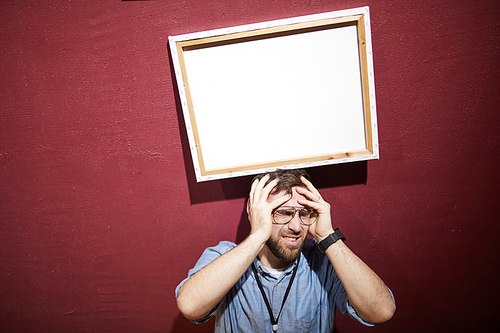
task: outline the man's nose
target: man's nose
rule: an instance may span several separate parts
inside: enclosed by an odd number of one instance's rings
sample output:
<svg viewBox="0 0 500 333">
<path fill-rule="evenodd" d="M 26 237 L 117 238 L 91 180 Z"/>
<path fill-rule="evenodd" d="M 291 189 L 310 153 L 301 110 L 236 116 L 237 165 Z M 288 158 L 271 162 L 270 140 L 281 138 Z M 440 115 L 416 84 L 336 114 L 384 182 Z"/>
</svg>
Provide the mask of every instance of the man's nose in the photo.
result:
<svg viewBox="0 0 500 333">
<path fill-rule="evenodd" d="M 299 215 L 301 213 L 298 211 L 296 211 L 293 218 L 292 219 L 288 224 L 288 227 L 291 231 L 298 232 L 302 229 L 301 222 Z"/>
</svg>

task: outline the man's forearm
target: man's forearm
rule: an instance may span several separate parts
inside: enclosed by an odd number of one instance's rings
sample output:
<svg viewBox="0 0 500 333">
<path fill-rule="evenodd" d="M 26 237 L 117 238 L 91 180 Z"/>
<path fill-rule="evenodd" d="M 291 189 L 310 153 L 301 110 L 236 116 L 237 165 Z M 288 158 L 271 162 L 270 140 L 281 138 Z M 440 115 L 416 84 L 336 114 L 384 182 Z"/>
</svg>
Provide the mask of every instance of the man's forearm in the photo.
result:
<svg viewBox="0 0 500 333">
<path fill-rule="evenodd" d="M 378 276 L 340 240 L 328 248 L 326 252 L 343 285 L 346 290 L 350 302 L 357 312 L 364 320 L 377 324 L 387 321 L 392 317 L 396 308 L 395 304 L 388 289 L 382 280 Z"/>
<path fill-rule="evenodd" d="M 194 319 L 200 319 L 206 317 L 210 312 L 220 301 L 236 283 L 246 271 L 262 248 L 265 242 L 262 238 L 256 235 L 251 235 L 240 244 L 211 263 L 196 273 L 186 281 L 179 291 L 177 299 L 177 305 L 179 309 L 187 318 Z"/>
</svg>

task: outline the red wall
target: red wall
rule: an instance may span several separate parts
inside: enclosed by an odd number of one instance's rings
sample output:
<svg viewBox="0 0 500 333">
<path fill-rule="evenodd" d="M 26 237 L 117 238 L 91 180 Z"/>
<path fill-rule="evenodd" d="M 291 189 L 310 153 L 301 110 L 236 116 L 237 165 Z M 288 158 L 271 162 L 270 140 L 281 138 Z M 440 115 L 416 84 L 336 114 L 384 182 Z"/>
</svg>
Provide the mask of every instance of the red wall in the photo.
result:
<svg viewBox="0 0 500 333">
<path fill-rule="evenodd" d="M 395 293 L 398 309 L 393 321 L 370 330 L 340 315 L 336 325 L 338 332 L 490 332 L 498 328 L 500 199 L 499 184 L 500 142 L 500 2 L 494 0 L 390 1 L 319 0 L 131 1 L 104 0 L 98 1 L 68 0 L 64 1 L 3 1 L 0 5 L 0 328 L 1 332 L 211 332 L 213 323 L 195 327 L 181 316 L 175 306 L 174 289 L 205 248 L 222 240 L 242 240 L 248 230 L 244 208 L 250 177 L 196 184 L 166 45 L 170 35 L 369 5 L 371 15 L 381 160 L 310 169 L 323 195 L 334 207 L 333 216 L 352 249 L 377 271 Z"/>
</svg>

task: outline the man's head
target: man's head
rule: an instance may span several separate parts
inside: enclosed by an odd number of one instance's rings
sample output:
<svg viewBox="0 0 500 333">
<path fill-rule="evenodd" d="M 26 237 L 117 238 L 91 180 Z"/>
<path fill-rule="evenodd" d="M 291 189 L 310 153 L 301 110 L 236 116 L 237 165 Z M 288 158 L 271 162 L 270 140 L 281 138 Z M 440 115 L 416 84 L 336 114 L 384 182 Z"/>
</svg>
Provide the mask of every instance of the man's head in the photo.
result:
<svg viewBox="0 0 500 333">
<path fill-rule="evenodd" d="M 300 218 L 297 213 L 291 221 L 285 224 L 273 224 L 273 228 L 272 235 L 266 243 L 267 247 L 275 258 L 283 262 L 290 262 L 296 259 L 301 252 L 309 227 L 300 222 Z M 279 170 L 274 172 L 269 173 L 270 177 L 266 184 L 272 181 L 273 179 L 278 178 L 279 182 L 271 192 L 268 198 L 268 202 L 271 202 L 277 198 L 286 195 L 291 198 L 281 206 L 300 208 L 302 207 L 298 202 L 299 199 L 306 199 L 295 190 L 296 187 L 307 187 L 301 180 L 302 175 L 309 180 L 309 174 L 304 170 Z M 266 175 L 262 174 L 255 177 L 254 179 L 260 179 Z"/>
</svg>

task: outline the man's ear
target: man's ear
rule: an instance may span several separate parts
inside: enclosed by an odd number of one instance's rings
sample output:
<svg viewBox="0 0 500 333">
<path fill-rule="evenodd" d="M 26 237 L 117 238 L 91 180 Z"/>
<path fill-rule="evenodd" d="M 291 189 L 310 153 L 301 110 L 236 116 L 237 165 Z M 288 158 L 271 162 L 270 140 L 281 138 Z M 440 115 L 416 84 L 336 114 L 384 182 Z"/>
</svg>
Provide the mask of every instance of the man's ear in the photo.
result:
<svg viewBox="0 0 500 333">
<path fill-rule="evenodd" d="M 246 206 L 247 214 L 249 214 L 250 208 L 250 201 L 248 197 Z"/>
</svg>

